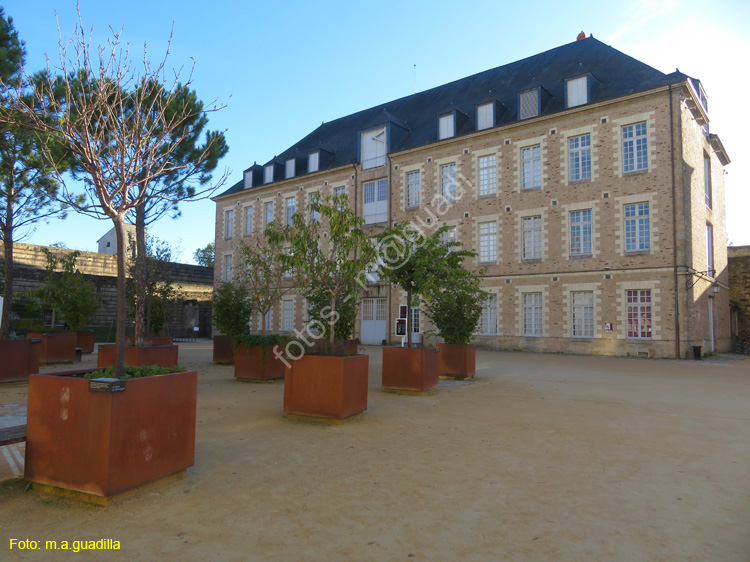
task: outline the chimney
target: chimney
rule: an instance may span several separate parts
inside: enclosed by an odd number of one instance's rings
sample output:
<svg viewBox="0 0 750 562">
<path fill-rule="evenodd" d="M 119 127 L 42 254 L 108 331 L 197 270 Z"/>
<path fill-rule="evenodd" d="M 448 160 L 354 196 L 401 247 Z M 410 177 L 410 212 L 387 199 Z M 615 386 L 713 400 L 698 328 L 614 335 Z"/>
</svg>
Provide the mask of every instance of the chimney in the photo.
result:
<svg viewBox="0 0 750 562">
<path fill-rule="evenodd" d="M 586 35 L 584 31 L 581 31 L 577 37 L 577 41 L 582 41 L 580 40 L 586 39 Z"/>
</svg>

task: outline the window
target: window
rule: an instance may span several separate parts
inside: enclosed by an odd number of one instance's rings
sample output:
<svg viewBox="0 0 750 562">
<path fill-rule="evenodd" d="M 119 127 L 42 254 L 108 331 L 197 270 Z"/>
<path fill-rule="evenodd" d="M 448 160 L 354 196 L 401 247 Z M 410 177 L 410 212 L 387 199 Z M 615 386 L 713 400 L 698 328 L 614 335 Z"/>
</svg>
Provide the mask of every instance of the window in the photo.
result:
<svg viewBox="0 0 750 562">
<path fill-rule="evenodd" d="M 541 148 L 539 144 L 534 146 L 528 147 L 522 149 L 522 189 L 528 189 L 541 187 Z"/>
<path fill-rule="evenodd" d="M 420 171 L 413 171 L 406 174 L 406 208 L 412 208 L 420 206 Z"/>
<path fill-rule="evenodd" d="M 365 182 L 363 185 L 363 214 L 366 224 L 378 223 L 387 221 L 388 203 L 388 179 L 382 179 L 377 181 Z"/>
<path fill-rule="evenodd" d="M 479 263 L 493 263 L 497 261 L 497 224 L 494 222 L 479 223 Z"/>
<path fill-rule="evenodd" d="M 234 210 L 227 210 L 225 213 L 225 231 L 224 235 L 225 239 L 229 239 L 233 237 L 234 225 Z"/>
<path fill-rule="evenodd" d="M 269 309 L 265 314 L 265 329 L 267 330 L 271 330 L 271 310 Z"/>
<path fill-rule="evenodd" d="M 708 208 L 712 208 L 712 193 L 711 172 L 710 159 L 708 155 L 704 152 L 704 179 L 705 199 L 705 203 Z"/>
<path fill-rule="evenodd" d="M 482 310 L 480 320 L 480 335 L 497 335 L 497 294 L 490 294 L 484 301 L 482 305 Z"/>
<path fill-rule="evenodd" d="M 249 205 L 244 208 L 244 235 L 250 235 L 253 231 L 253 206 Z"/>
<path fill-rule="evenodd" d="M 441 233 L 440 238 L 441 242 L 446 245 L 450 244 L 449 251 L 451 252 L 455 251 L 456 247 L 453 243 L 457 242 L 456 241 L 456 228 L 457 227 L 453 226 L 448 228 L 448 229 Z"/>
<path fill-rule="evenodd" d="M 713 232 L 713 226 L 707 223 L 706 228 L 707 258 L 707 272 L 710 277 L 715 277 L 714 262 L 714 255 Z"/>
<path fill-rule="evenodd" d="M 630 172 L 644 170 L 648 170 L 648 162 L 646 129 L 646 121 L 622 127 L 623 147 L 623 168 L 624 172 Z"/>
<path fill-rule="evenodd" d="M 454 114 L 450 114 L 439 117 L 439 140 L 450 138 L 455 136 L 455 118 Z"/>
<path fill-rule="evenodd" d="M 232 281 L 233 273 L 233 258 L 231 254 L 229 254 L 224 256 L 223 267 L 223 281 L 228 282 Z"/>
<path fill-rule="evenodd" d="M 588 103 L 587 79 L 586 75 L 581 77 L 567 80 L 567 107 L 570 108 Z"/>
<path fill-rule="evenodd" d="M 650 230 L 649 203 L 638 203 L 624 205 L 625 223 L 626 251 L 648 251 L 650 248 Z"/>
<path fill-rule="evenodd" d="M 296 160 L 294 159 L 288 159 L 285 163 L 285 178 L 293 178 L 295 175 L 295 168 Z"/>
<path fill-rule="evenodd" d="M 292 331 L 294 327 L 294 302 L 291 300 L 283 300 L 283 324 L 282 331 Z"/>
<path fill-rule="evenodd" d="M 536 216 L 524 217 L 522 228 L 523 259 L 527 260 L 538 259 L 542 259 L 542 218 L 540 214 Z"/>
<path fill-rule="evenodd" d="M 494 126 L 494 102 L 484 104 L 477 106 L 477 130 L 483 130 Z"/>
<path fill-rule="evenodd" d="M 570 181 L 578 181 L 587 179 L 591 179 L 591 143 L 589 133 L 581 136 L 573 137 L 569 139 L 569 168 Z"/>
<path fill-rule="evenodd" d="M 265 226 L 269 226 L 267 225 L 274 221 L 274 215 L 273 202 L 265 202 L 265 209 L 264 220 Z"/>
<path fill-rule="evenodd" d="M 286 199 L 286 224 L 291 226 L 293 221 L 293 216 L 295 213 L 296 202 L 295 197 L 291 197 Z"/>
<path fill-rule="evenodd" d="M 456 163 L 441 166 L 441 191 L 443 198 L 447 201 L 454 202 L 456 195 Z"/>
<path fill-rule="evenodd" d="M 381 128 L 361 133 L 361 161 L 363 169 L 367 169 L 385 165 L 386 161 L 386 127 Z"/>
<path fill-rule="evenodd" d="M 575 292 L 571 293 L 571 308 L 572 330 L 572 337 L 577 338 L 593 338 L 594 332 L 593 292 L 588 291 L 584 292 Z"/>
<path fill-rule="evenodd" d="M 497 173 L 496 166 L 496 159 L 495 155 L 490 155 L 479 158 L 479 195 L 481 196 L 492 195 L 496 193 L 497 185 L 496 177 Z"/>
<path fill-rule="evenodd" d="M 542 337 L 542 293 L 523 293 L 523 335 L 529 337 Z"/>
<path fill-rule="evenodd" d="M 591 209 L 575 211 L 570 212 L 570 255 L 588 255 L 592 254 L 592 220 Z"/>
<path fill-rule="evenodd" d="M 648 339 L 652 338 L 651 311 L 651 290 L 627 290 L 627 338 Z"/>
<path fill-rule="evenodd" d="M 320 214 L 319 210 L 310 210 L 310 222 L 318 222 L 320 218 Z M 320 195 L 317 191 L 309 194 L 310 206 L 314 203 L 319 201 Z"/>
<path fill-rule="evenodd" d="M 346 187 L 342 186 L 340 187 L 336 187 L 334 190 L 334 194 L 337 199 L 343 195 L 347 195 L 347 191 Z M 340 209 L 338 210 L 343 210 L 344 206 L 336 206 Z"/>
<path fill-rule="evenodd" d="M 525 119 L 539 115 L 539 91 L 535 89 L 530 91 L 524 92 L 520 94 L 519 113 L 519 119 Z"/>
<path fill-rule="evenodd" d="M 264 183 L 269 183 L 273 182 L 274 178 L 274 165 L 272 164 L 268 164 L 270 165 L 265 166 L 264 173 Z"/>
<path fill-rule="evenodd" d="M 309 154 L 308 159 L 308 173 L 317 172 L 319 169 L 319 152 L 314 152 Z"/>
</svg>

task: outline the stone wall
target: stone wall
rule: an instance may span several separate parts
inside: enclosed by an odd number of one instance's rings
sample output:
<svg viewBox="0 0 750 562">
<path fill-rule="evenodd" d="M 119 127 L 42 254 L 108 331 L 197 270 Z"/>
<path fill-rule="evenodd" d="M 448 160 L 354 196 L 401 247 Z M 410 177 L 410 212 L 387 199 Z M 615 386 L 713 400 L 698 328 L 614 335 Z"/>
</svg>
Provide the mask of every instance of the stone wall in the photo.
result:
<svg viewBox="0 0 750 562">
<path fill-rule="evenodd" d="M 750 246 L 737 246 L 728 248 L 730 299 L 733 308 L 732 323 L 732 333 L 735 338 L 743 341 L 750 340 Z"/>
</svg>

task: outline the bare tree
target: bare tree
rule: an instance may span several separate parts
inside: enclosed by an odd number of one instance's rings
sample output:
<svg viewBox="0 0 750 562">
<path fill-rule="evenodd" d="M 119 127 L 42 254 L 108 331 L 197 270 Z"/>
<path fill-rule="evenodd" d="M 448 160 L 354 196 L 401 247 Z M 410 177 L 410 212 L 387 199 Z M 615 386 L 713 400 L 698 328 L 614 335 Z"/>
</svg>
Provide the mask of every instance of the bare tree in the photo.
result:
<svg viewBox="0 0 750 562">
<path fill-rule="evenodd" d="M 23 127 L 38 134 L 45 141 L 44 154 L 61 179 L 64 170 L 56 156 L 60 149 L 70 154 L 78 177 L 83 179 L 85 199 L 82 203 L 68 185 L 63 184 L 60 197 L 74 209 L 113 221 L 117 242 L 117 302 L 116 347 L 114 376 L 120 376 L 124 359 L 126 244 L 124 229 L 126 217 L 150 198 L 167 201 L 174 196 L 168 192 L 139 189 L 139 186 L 157 184 L 164 178 L 196 164 L 175 158 L 182 145 L 179 135 L 196 110 L 203 114 L 222 108 L 215 103 L 207 107 L 172 103 L 191 84 L 192 70 L 187 80 L 182 81 L 178 70 L 170 80 L 166 62 L 170 49 L 157 65 L 149 61 L 145 49 L 142 62 L 136 65 L 130 57 L 128 45 L 122 42 L 121 32 L 112 31 L 105 46 L 91 48 L 92 31 L 86 33 L 80 13 L 74 33 L 67 42 L 59 41 L 60 67 L 53 70 L 49 64 L 45 75 L 35 77 L 33 96 L 29 99 L 20 87 L 2 84 L 3 109 L 0 113 L 0 123 Z M 212 147 L 209 143 L 194 159 L 208 158 Z"/>
</svg>

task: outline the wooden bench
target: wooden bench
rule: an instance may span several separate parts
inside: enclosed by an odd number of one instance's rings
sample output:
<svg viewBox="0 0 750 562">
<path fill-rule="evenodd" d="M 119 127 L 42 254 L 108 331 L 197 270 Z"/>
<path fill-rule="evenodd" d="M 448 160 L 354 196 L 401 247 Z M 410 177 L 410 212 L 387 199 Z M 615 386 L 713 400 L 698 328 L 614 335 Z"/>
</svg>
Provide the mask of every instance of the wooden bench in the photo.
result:
<svg viewBox="0 0 750 562">
<path fill-rule="evenodd" d="M 18 425 L 6 427 L 0 427 L 0 446 L 3 446 L 26 441 L 26 423 L 21 425 Z"/>
</svg>

